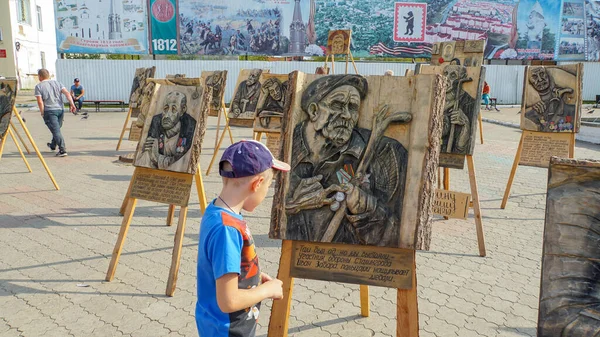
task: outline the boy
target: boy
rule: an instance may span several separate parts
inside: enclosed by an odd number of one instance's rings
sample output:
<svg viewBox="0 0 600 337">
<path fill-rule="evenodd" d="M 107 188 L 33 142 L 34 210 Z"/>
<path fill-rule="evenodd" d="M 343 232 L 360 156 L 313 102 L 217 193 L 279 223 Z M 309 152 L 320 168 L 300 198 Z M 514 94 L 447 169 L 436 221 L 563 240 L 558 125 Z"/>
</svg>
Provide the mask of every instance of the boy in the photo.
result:
<svg viewBox="0 0 600 337">
<path fill-rule="evenodd" d="M 52 141 L 46 145 L 53 151 L 58 147 L 59 150 L 55 156 L 63 157 L 67 156 L 65 143 L 61 131 L 64 115 L 64 106 L 61 93 L 66 96 L 70 105 L 70 111 L 75 114 L 76 109 L 72 98 L 69 92 L 64 86 L 55 80 L 51 80 L 48 70 L 41 68 L 38 72 L 38 76 L 40 83 L 35 86 L 34 94 L 37 100 L 38 106 L 45 123 L 52 134 Z"/>
<path fill-rule="evenodd" d="M 257 141 L 243 140 L 232 145 L 226 149 L 219 164 L 219 172 L 224 183 L 221 193 L 207 208 L 201 222 L 199 238 L 197 274 L 197 286 L 198 300 L 196 306 L 196 322 L 200 337 L 254 337 L 261 301 L 268 298 L 282 299 L 282 282 L 260 272 L 257 255 L 255 251 L 253 238 L 247 225 L 240 213 L 242 209 L 249 212 L 253 211 L 264 199 L 273 179 L 274 170 L 286 172 L 290 170 L 289 165 L 275 159 L 265 145 Z"/>
</svg>

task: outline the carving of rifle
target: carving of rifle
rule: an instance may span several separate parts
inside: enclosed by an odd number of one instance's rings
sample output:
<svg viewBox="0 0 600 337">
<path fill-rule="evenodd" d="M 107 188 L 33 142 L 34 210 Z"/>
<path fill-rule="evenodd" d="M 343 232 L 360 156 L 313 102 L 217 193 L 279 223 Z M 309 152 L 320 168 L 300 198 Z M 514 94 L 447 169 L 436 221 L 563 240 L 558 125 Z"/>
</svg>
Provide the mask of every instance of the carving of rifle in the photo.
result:
<svg viewBox="0 0 600 337">
<path fill-rule="evenodd" d="M 372 130 L 373 130 L 352 181 L 356 185 L 358 185 L 366 173 L 374 157 L 376 149 L 383 136 L 385 131 L 392 122 L 396 122 L 407 123 L 411 121 L 412 115 L 407 112 L 398 112 L 389 114 L 389 110 L 386 104 L 372 121 Z M 340 203 L 340 206 L 334 215 L 320 241 L 323 242 L 331 242 L 333 239 L 346 213 L 346 199 Z"/>
<path fill-rule="evenodd" d="M 468 77 L 461 79 L 458 80 L 456 91 L 455 101 L 454 104 L 453 111 L 456 111 L 459 107 L 460 95 L 460 91 L 462 87 L 463 83 L 472 81 L 472 78 Z M 451 124 L 450 128 L 449 137 L 448 143 L 446 148 L 446 152 L 452 152 L 452 149 L 454 140 L 455 124 L 453 124 L 450 119 L 450 124 Z"/>
</svg>

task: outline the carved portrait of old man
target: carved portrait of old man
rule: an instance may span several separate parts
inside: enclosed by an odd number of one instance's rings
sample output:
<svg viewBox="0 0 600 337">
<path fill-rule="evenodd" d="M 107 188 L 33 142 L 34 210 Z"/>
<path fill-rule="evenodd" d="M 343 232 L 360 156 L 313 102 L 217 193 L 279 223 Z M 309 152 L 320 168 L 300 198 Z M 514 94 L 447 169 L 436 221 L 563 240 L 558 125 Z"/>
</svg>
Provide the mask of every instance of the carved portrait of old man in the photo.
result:
<svg viewBox="0 0 600 337">
<path fill-rule="evenodd" d="M 259 82 L 262 71 L 261 69 L 252 69 L 249 74 L 246 80 L 240 83 L 236 90 L 235 95 L 231 103 L 231 107 L 229 117 L 232 118 L 248 118 L 253 119 L 261 91 L 261 83 Z"/>
<path fill-rule="evenodd" d="M 291 153 L 292 166 L 285 206 L 287 221 L 286 240 L 324 241 L 385 246 L 399 246 L 399 228 L 405 184 L 408 153 L 401 143 L 378 132 L 364 128 L 358 126 L 358 122 L 368 90 L 367 79 L 359 75 L 333 75 L 318 78 L 311 82 L 302 93 L 300 106 L 306 118 L 294 126 Z M 339 227 L 335 225 L 331 240 L 323 239 L 337 220 Z M 364 156 L 370 146 L 374 156 Z"/>
</svg>

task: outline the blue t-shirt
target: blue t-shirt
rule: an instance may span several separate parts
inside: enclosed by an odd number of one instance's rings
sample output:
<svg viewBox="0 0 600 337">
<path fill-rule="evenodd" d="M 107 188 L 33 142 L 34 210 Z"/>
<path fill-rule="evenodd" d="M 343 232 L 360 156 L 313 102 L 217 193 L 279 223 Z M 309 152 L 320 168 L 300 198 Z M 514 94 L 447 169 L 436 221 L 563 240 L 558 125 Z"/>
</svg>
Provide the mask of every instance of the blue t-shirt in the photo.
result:
<svg viewBox="0 0 600 337">
<path fill-rule="evenodd" d="M 83 85 L 80 84 L 79 86 L 72 85 L 71 88 L 71 90 L 76 97 L 82 94 L 82 93 L 84 89 Z"/>
<path fill-rule="evenodd" d="M 197 293 L 198 299 L 195 312 L 196 322 L 200 337 L 244 337 L 255 336 L 256 324 L 259 316 L 260 302 L 251 307 L 229 314 L 222 312 L 218 305 L 216 297 L 216 280 L 226 274 L 231 273 L 238 274 L 238 289 L 252 289 L 260 284 L 260 270 L 252 236 L 242 216 L 214 205 L 214 200 L 207 208 L 202 218 L 200 229 L 198 251 L 197 278 Z"/>
</svg>

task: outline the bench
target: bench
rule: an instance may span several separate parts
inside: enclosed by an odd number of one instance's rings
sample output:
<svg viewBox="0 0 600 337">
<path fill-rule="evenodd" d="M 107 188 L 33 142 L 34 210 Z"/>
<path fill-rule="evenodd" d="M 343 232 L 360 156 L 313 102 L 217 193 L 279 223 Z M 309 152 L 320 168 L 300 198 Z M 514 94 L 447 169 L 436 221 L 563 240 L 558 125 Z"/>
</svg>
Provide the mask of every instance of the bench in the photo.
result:
<svg viewBox="0 0 600 337">
<path fill-rule="evenodd" d="M 125 110 L 125 102 L 120 100 L 85 100 L 83 103 L 84 105 L 93 103 L 95 106 L 95 111 L 98 112 L 100 111 L 100 105 L 101 103 L 110 104 L 120 104 L 121 108 L 121 112 Z"/>
<path fill-rule="evenodd" d="M 490 99 L 490 107 L 493 107 L 496 111 L 500 111 L 499 110 L 497 107 L 497 98 L 493 97 L 491 98 Z"/>
</svg>

